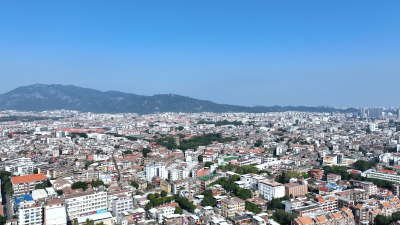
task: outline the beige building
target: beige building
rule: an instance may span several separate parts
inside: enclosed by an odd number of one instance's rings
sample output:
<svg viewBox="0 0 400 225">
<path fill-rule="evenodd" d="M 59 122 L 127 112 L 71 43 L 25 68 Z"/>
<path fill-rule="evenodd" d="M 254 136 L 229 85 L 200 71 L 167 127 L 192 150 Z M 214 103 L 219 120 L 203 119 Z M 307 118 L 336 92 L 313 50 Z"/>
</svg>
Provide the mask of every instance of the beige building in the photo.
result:
<svg viewBox="0 0 400 225">
<path fill-rule="evenodd" d="M 161 180 L 160 183 L 160 190 L 163 191 L 163 190 L 167 192 L 167 193 L 171 193 L 171 191 L 172 191 L 170 182 L 169 182 L 165 180 Z"/>
<path fill-rule="evenodd" d="M 234 217 L 236 213 L 239 213 L 244 211 L 245 209 L 245 201 L 236 197 L 234 197 L 230 199 L 225 199 L 221 200 L 221 213 L 223 217 L 229 218 Z"/>
</svg>

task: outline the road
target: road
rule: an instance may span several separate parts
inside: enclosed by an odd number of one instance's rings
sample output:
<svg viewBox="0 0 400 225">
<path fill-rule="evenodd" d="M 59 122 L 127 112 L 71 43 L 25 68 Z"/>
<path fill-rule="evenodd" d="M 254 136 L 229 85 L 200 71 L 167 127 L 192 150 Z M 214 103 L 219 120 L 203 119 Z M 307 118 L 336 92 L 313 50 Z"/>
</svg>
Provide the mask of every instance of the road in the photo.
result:
<svg viewBox="0 0 400 225">
<path fill-rule="evenodd" d="M 118 174 L 117 181 L 118 184 L 121 189 L 121 182 L 120 184 L 121 175 L 117 164 L 114 156 L 114 151 L 112 154 L 112 158 L 113 162 Z"/>
<path fill-rule="evenodd" d="M 13 217 L 13 211 L 11 202 L 11 198 L 7 196 L 5 189 L 5 184 L 3 181 L 1 184 L 1 189 L 2 203 L 4 207 L 3 209 L 4 213 L 4 216 L 6 220 L 14 218 Z"/>
</svg>

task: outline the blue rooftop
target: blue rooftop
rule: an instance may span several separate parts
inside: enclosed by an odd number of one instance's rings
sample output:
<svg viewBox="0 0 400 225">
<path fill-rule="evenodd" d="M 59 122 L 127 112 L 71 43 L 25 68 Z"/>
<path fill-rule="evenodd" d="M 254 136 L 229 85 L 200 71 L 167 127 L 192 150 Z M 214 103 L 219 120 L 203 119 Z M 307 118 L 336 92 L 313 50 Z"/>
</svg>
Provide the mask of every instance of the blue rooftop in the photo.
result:
<svg viewBox="0 0 400 225">
<path fill-rule="evenodd" d="M 14 198 L 14 200 L 18 208 L 19 208 L 21 202 L 33 201 L 32 195 L 30 194 L 26 195 L 24 195 L 16 196 Z"/>
</svg>

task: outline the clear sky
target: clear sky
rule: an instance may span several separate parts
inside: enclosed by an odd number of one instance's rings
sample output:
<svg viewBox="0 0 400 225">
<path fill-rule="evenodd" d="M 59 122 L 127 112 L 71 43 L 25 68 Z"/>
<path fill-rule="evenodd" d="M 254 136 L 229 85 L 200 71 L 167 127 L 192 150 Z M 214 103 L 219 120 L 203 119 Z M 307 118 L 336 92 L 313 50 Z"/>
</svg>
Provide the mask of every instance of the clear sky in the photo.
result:
<svg viewBox="0 0 400 225">
<path fill-rule="evenodd" d="M 0 1 L 0 94 L 17 87 L 37 83 L 54 84 L 70 84 L 102 90 L 115 90 L 146 95 L 173 93 L 223 103 L 243 105 L 268 105 L 400 106 L 400 0 L 377 1 L 361 0 L 277 0 L 273 1 L 243 0 L 183 0 L 179 1 L 165 0 L 156 1 L 148 0 L 111 1 L 67 0 L 27 1 Z"/>
</svg>

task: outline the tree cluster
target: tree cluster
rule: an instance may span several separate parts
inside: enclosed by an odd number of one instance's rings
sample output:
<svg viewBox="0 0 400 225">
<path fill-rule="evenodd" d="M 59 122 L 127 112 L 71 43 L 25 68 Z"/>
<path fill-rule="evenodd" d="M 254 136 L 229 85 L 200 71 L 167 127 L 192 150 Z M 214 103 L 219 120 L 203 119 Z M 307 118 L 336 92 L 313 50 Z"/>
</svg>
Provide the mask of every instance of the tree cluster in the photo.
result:
<svg viewBox="0 0 400 225">
<path fill-rule="evenodd" d="M 304 172 L 294 171 L 285 171 L 280 175 L 276 176 L 275 180 L 280 183 L 284 184 L 288 183 L 290 179 L 295 178 L 300 178 L 298 177 L 307 178 L 310 176 L 308 174 Z"/>
<path fill-rule="evenodd" d="M 160 138 L 155 141 L 157 144 L 165 147 L 169 149 L 179 149 L 184 150 L 191 149 L 195 149 L 200 146 L 205 146 L 209 145 L 213 142 L 215 141 L 220 143 L 224 143 L 234 141 L 238 139 L 236 138 L 232 138 L 228 137 L 223 139 L 220 133 L 215 134 L 213 133 L 209 133 L 202 136 L 193 137 L 189 139 L 185 140 L 185 139 L 181 140 L 180 144 L 176 146 L 175 138 L 173 137 L 164 137 Z"/>
<path fill-rule="evenodd" d="M 262 212 L 262 209 L 258 207 L 254 203 L 247 201 L 245 203 L 245 209 L 256 214 L 258 214 Z"/>
<path fill-rule="evenodd" d="M 79 136 L 80 137 L 84 138 L 88 138 L 88 135 L 86 133 L 80 132 L 72 132 L 68 135 L 72 138 L 75 138 Z"/>
<path fill-rule="evenodd" d="M 234 194 L 235 196 L 240 198 L 244 200 L 248 199 L 252 197 L 252 193 L 250 189 L 247 189 L 241 188 L 234 183 L 236 181 L 240 180 L 240 178 L 238 175 L 237 175 L 230 176 L 232 177 L 228 179 L 224 177 L 220 178 L 215 182 L 212 184 L 220 184 L 226 191 Z"/>
<path fill-rule="evenodd" d="M 284 204 L 283 206 L 282 201 L 289 200 L 290 198 L 289 196 L 285 196 L 281 198 L 274 198 L 270 201 L 268 205 L 268 209 L 272 210 L 279 209 L 284 209 Z"/>
<path fill-rule="evenodd" d="M 3 185 L 4 183 L 5 190 L 7 194 L 7 195 L 11 196 L 13 193 L 13 189 L 10 177 L 11 177 L 11 173 L 7 171 L 2 170 L 1 172 L 0 170 L 0 176 L 1 176 L 0 178 Z"/>
<path fill-rule="evenodd" d="M 86 182 L 79 181 L 74 183 L 71 185 L 72 190 L 73 189 L 83 189 L 85 191 L 87 189 L 88 185 Z"/>
<path fill-rule="evenodd" d="M 49 180 L 45 180 L 35 185 L 35 190 L 40 189 L 44 189 L 48 187 L 51 187 L 52 186 Z"/>
<path fill-rule="evenodd" d="M 215 205 L 215 201 L 213 196 L 212 195 L 212 191 L 210 190 L 205 190 L 202 194 L 204 197 L 201 203 L 202 206 L 213 206 Z"/>
<path fill-rule="evenodd" d="M 393 216 L 386 217 L 388 216 L 380 215 L 376 216 L 374 220 L 375 224 L 378 225 L 388 225 L 399 220 L 400 220 L 400 212 L 396 212 L 391 215 Z"/>
<path fill-rule="evenodd" d="M 246 165 L 240 166 L 229 163 L 230 164 L 228 164 L 224 166 L 218 166 L 218 169 L 221 169 L 223 172 L 232 171 L 242 175 L 245 174 L 253 173 L 258 174 L 260 170 L 253 165 Z"/>
<path fill-rule="evenodd" d="M 98 187 L 102 185 L 103 186 L 105 186 L 104 182 L 100 180 L 95 180 L 91 182 L 91 186 L 94 187 Z"/>
<path fill-rule="evenodd" d="M 370 162 L 362 160 L 360 160 L 356 161 L 353 165 L 355 168 L 356 169 L 361 171 L 365 171 L 371 168 L 375 164 L 372 162 Z"/>
<path fill-rule="evenodd" d="M 149 153 L 151 153 L 151 150 L 148 148 L 144 148 L 143 147 L 142 152 L 143 157 L 147 158 Z"/>
<path fill-rule="evenodd" d="M 146 209 L 150 209 L 150 208 L 162 205 L 173 200 L 174 200 L 174 196 L 171 196 L 167 197 L 166 196 L 162 197 L 161 198 L 159 193 L 154 193 L 156 194 L 149 194 L 148 193 L 147 198 L 150 202 L 146 205 Z"/>
<path fill-rule="evenodd" d="M 277 209 L 273 215 L 272 218 L 277 222 L 282 225 L 291 225 L 291 221 L 292 221 L 298 217 L 298 215 L 297 214 L 287 213 L 285 210 L 281 209 Z"/>
<path fill-rule="evenodd" d="M 237 126 L 242 125 L 244 124 L 240 121 L 231 121 L 225 120 L 213 122 L 214 121 L 208 121 L 202 120 L 197 123 L 198 124 L 215 124 L 215 126 L 232 125 Z"/>
</svg>

